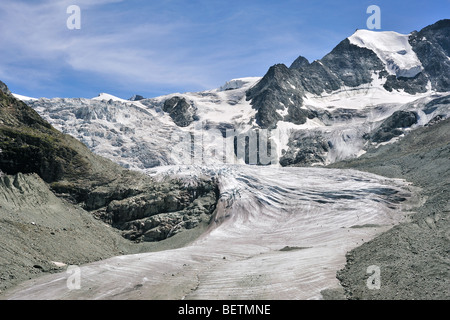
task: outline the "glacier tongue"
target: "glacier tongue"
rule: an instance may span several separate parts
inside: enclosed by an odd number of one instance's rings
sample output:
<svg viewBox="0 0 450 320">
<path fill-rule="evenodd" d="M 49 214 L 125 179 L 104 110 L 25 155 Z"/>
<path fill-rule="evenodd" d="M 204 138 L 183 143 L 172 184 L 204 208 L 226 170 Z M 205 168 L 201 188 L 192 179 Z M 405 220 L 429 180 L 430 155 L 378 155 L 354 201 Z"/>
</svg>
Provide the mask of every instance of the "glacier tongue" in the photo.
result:
<svg viewBox="0 0 450 320">
<path fill-rule="evenodd" d="M 349 170 L 314 168 L 284 168 L 244 166 L 236 165 L 212 168 L 190 167 L 160 167 L 156 176 L 167 174 L 178 174 L 194 180 L 198 175 L 211 175 L 218 179 L 221 196 L 210 229 L 200 238 L 190 245 L 179 249 L 133 255 L 121 256 L 81 266 L 82 284 L 80 290 L 69 290 L 67 286 L 69 274 L 53 274 L 26 283 L 9 294 L 10 299 L 75 299 L 79 298 L 102 299 L 321 299 L 321 290 L 337 287 L 336 271 L 345 266 L 345 253 L 402 220 L 404 216 L 402 201 L 411 196 L 403 181 L 383 178 L 372 174 Z"/>
<path fill-rule="evenodd" d="M 423 67 L 415 52 L 413 50 L 408 40 L 409 36 L 390 31 L 382 32 L 378 32 L 366 30 L 358 30 L 353 35 L 348 38 L 351 44 L 371 50 L 376 53 L 380 60 L 384 62 L 389 73 L 398 77 L 404 77 L 411 78 L 415 76 L 423 70 Z"/>
</svg>

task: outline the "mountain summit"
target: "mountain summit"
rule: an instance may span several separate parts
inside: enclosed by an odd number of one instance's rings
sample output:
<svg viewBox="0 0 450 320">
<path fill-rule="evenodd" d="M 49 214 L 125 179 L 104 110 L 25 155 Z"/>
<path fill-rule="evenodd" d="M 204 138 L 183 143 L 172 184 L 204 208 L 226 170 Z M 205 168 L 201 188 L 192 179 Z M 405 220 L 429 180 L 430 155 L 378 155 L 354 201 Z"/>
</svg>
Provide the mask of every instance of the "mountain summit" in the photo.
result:
<svg viewBox="0 0 450 320">
<path fill-rule="evenodd" d="M 151 99 L 127 100 L 104 94 L 92 99 L 45 99 L 24 101 L 57 128 L 78 138 L 95 152 L 119 163 L 124 167 L 145 170 L 162 165 L 189 164 L 200 159 L 200 164 L 221 162 L 222 156 L 187 157 L 171 150 L 180 146 L 180 141 L 201 141 L 202 145 L 198 150 L 218 149 L 218 140 L 226 137 L 227 132 L 239 136 L 250 136 L 256 130 L 267 130 L 271 131 L 268 145 L 274 150 L 272 163 L 287 166 L 325 165 L 342 160 L 357 157 L 380 144 L 390 143 L 412 130 L 446 118 L 449 113 L 447 98 L 450 86 L 450 20 L 442 20 L 421 30 L 406 35 L 390 31 L 383 32 L 360 30 L 342 41 L 322 59 L 310 62 L 300 55 L 289 67 L 283 64 L 273 65 L 262 78 L 243 78 L 230 80 L 219 88 L 202 92 L 176 93 Z M 249 163 L 249 157 L 238 155 L 238 143 L 225 150 L 234 149 L 233 163 Z M 182 150 L 194 149 L 189 145 Z M 260 143 L 256 147 L 259 153 Z"/>
<path fill-rule="evenodd" d="M 351 36 L 342 41 L 328 54 L 320 60 L 309 63 L 304 57 L 300 57 L 288 68 L 284 65 L 276 65 L 270 68 L 259 84 L 247 92 L 247 99 L 251 101 L 253 108 L 257 110 L 257 121 L 263 128 L 272 128 L 284 118 L 277 114 L 284 111 L 289 114 L 288 120 L 304 123 L 310 114 L 301 108 L 305 95 L 310 94 L 316 95 L 329 94 L 344 87 L 355 88 L 365 85 L 373 87 L 379 86 L 390 92 L 394 90 L 407 92 L 412 95 L 429 91 L 446 92 L 450 90 L 450 19 L 440 21 L 417 32 L 405 35 L 394 32 L 380 32 L 365 30 L 358 30 Z"/>
</svg>

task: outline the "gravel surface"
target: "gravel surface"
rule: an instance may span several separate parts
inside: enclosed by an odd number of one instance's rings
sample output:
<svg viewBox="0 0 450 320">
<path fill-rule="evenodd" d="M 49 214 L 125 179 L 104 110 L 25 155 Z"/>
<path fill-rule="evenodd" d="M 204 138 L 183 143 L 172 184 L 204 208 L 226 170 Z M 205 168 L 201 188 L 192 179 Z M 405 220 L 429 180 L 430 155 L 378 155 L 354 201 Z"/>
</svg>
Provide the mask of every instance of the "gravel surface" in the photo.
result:
<svg viewBox="0 0 450 320">
<path fill-rule="evenodd" d="M 338 163 L 331 166 L 336 168 L 352 168 L 394 178 L 403 178 L 422 189 L 421 196 L 426 201 L 415 209 L 411 222 L 402 223 L 381 235 L 348 253 L 346 267 L 338 272 L 337 276 L 345 290 L 346 297 L 350 299 L 450 299 L 450 205 L 449 201 L 450 195 L 450 118 L 432 126 L 418 129 L 410 133 L 396 143 L 379 147 L 354 160 Z M 379 290 L 366 282 L 373 280 L 374 273 L 366 269 L 371 266 L 378 266 L 380 271 L 380 285 Z"/>
</svg>

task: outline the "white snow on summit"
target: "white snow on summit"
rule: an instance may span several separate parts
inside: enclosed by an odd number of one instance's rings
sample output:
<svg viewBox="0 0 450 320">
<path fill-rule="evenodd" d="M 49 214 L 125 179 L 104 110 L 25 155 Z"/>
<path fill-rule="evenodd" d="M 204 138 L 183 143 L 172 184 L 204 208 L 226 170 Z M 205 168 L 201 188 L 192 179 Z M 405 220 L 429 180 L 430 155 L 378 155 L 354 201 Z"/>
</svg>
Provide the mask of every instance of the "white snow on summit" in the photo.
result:
<svg viewBox="0 0 450 320">
<path fill-rule="evenodd" d="M 384 62 L 389 73 L 398 77 L 413 77 L 423 70 L 422 64 L 421 63 L 408 41 L 409 35 L 406 35 L 391 31 L 379 32 L 364 30 L 357 30 L 353 35 L 348 38 L 351 44 L 371 50 Z"/>
<path fill-rule="evenodd" d="M 250 83 L 250 84 L 254 84 L 262 78 L 258 77 L 248 77 L 246 78 L 239 78 L 228 81 L 222 86 L 218 89 L 218 91 L 222 91 L 239 89 Z"/>
<path fill-rule="evenodd" d="M 33 101 L 38 100 L 38 99 L 26 96 L 25 96 L 18 94 L 12 93 L 13 96 L 17 99 L 23 101 L 28 101 L 32 100 Z"/>
<path fill-rule="evenodd" d="M 115 96 L 105 93 L 101 93 L 96 97 L 91 99 L 100 101 L 104 100 L 108 101 L 110 100 L 122 102 L 127 102 L 127 100 L 119 98 Z"/>
</svg>

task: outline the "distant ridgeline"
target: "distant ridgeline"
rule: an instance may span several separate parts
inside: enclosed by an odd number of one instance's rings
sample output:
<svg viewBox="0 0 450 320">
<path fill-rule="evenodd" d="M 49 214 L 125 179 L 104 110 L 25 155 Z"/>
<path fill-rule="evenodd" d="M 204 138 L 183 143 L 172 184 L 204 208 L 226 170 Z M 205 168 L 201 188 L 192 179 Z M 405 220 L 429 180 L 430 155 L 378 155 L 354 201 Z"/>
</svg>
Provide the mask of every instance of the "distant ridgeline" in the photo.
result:
<svg viewBox="0 0 450 320">
<path fill-rule="evenodd" d="M 300 55 L 289 68 L 283 64 L 272 65 L 263 78 L 244 78 L 231 80 L 219 88 L 198 93 L 178 93 L 150 99 L 136 96 L 128 101 L 105 94 L 93 99 L 37 99 L 24 101 L 58 129 L 79 139 L 95 153 L 102 155 L 127 168 L 146 170 L 163 165 L 189 164 L 202 165 L 233 163 L 292 166 L 326 165 L 341 160 L 357 157 L 380 144 L 393 142 L 414 129 L 435 123 L 449 116 L 448 95 L 450 88 L 450 20 L 442 20 L 419 31 L 406 35 L 388 31 L 382 32 L 359 30 L 341 42 L 328 54 L 321 59 L 311 62 Z"/>
</svg>

